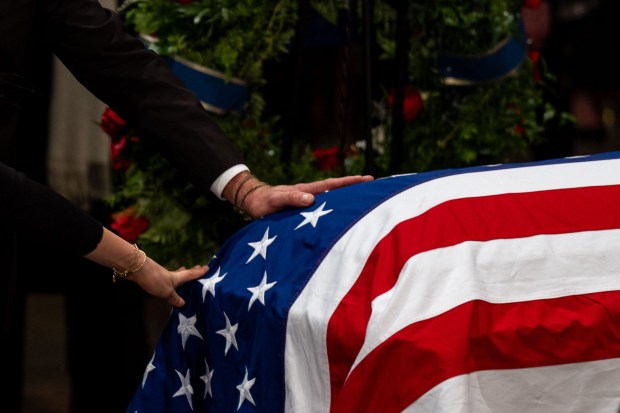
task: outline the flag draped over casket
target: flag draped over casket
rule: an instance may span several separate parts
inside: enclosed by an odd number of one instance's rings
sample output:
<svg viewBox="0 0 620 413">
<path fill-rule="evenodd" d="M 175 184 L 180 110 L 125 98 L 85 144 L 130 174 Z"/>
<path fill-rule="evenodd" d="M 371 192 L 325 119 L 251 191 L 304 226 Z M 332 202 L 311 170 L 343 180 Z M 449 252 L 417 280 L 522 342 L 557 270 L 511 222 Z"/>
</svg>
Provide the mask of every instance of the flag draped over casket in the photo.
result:
<svg viewBox="0 0 620 413">
<path fill-rule="evenodd" d="M 620 405 L 620 152 L 599 155 L 530 163 L 508 164 L 393 176 L 320 194 L 310 208 L 287 210 L 253 222 L 231 237 L 214 257 L 205 276 L 180 288 L 187 306 L 172 311 L 127 413 L 188 412 L 501 412 L 617 412 Z"/>
</svg>

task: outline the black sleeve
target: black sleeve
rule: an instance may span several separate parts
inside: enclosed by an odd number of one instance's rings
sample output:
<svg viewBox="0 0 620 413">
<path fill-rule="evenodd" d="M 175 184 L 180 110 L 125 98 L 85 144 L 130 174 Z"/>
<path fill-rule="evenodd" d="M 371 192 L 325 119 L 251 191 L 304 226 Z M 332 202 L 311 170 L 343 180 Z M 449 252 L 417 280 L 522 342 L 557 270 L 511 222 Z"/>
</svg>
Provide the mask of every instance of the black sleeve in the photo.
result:
<svg viewBox="0 0 620 413">
<path fill-rule="evenodd" d="M 0 221 L 0 232 L 6 232 L 14 234 L 19 238 L 43 245 L 49 248 L 64 251 L 82 256 L 94 250 L 101 239 L 103 234 L 103 226 L 88 214 L 51 189 L 28 178 L 23 174 L 0 162 L 0 214 L 5 218 Z"/>
<path fill-rule="evenodd" d="M 215 179 L 229 167 L 244 162 L 230 141 L 217 126 L 203 107 L 200 101 L 192 92 L 185 88 L 163 59 L 155 53 L 145 48 L 140 40 L 130 35 L 117 14 L 101 7 L 97 0 L 40 0 L 39 18 L 53 51 L 84 86 L 127 121 L 144 132 L 149 139 L 155 139 L 159 149 L 197 188 L 206 194 Z"/>
</svg>

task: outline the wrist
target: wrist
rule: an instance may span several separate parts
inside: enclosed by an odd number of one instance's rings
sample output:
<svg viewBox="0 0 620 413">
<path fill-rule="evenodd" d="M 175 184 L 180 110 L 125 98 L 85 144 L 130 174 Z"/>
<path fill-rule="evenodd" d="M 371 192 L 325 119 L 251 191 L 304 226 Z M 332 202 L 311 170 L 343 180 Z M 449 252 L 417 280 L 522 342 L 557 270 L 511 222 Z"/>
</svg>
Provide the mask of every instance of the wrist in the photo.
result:
<svg viewBox="0 0 620 413">
<path fill-rule="evenodd" d="M 248 193 L 255 184 L 255 182 L 261 182 L 251 174 L 249 174 L 240 181 L 235 192 L 233 204 L 233 208 L 236 210 L 241 210 L 245 199 Z"/>
<path fill-rule="evenodd" d="M 120 261 L 121 261 L 118 266 L 112 266 L 113 274 L 113 282 L 116 282 L 116 278 L 119 277 L 125 279 L 138 272 L 142 269 L 146 262 L 148 258 L 145 252 L 139 249 L 137 245 L 133 243 L 134 250 L 135 250 L 133 254 L 131 254 L 131 258 L 127 257 L 123 257 Z"/>
<path fill-rule="evenodd" d="M 265 183 L 258 180 L 251 186 L 247 189 L 241 198 L 238 204 L 239 205 L 235 205 L 234 210 L 241 215 L 247 222 L 255 218 L 248 212 L 249 207 L 247 206 L 248 200 L 249 195 L 260 188 L 269 186 Z"/>
<path fill-rule="evenodd" d="M 242 195 L 240 193 L 241 187 L 249 182 L 253 176 L 249 171 L 242 171 L 234 176 L 226 185 L 221 195 L 227 200 L 234 206 L 235 204 L 235 196 L 237 196 L 237 203 Z"/>
<path fill-rule="evenodd" d="M 260 188 L 269 186 L 268 184 L 261 181 L 247 170 L 236 175 L 227 185 L 224 190 L 224 196 L 233 206 L 233 210 L 240 215 L 247 221 L 252 220 L 253 216 L 249 213 L 250 195 Z"/>
</svg>

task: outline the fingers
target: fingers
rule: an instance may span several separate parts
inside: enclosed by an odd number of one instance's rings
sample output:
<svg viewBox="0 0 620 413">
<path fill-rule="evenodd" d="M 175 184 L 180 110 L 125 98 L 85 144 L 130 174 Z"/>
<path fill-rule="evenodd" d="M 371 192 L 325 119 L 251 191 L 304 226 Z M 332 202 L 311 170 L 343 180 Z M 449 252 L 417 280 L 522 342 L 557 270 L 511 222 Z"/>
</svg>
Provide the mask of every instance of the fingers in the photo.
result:
<svg viewBox="0 0 620 413">
<path fill-rule="evenodd" d="M 179 308 L 185 306 L 185 300 L 177 293 L 176 288 L 177 288 L 185 283 L 199 278 L 205 274 L 209 269 L 208 265 L 197 265 L 190 269 L 186 269 L 185 267 L 181 267 L 177 270 L 171 273 L 171 275 L 174 287 L 167 298 L 167 302 L 171 305 Z"/>
<path fill-rule="evenodd" d="M 184 266 L 182 266 L 180 267 L 176 270 L 174 271 L 178 271 L 185 270 L 188 268 Z M 206 266 L 202 266 L 198 264 L 193 267 L 194 268 L 201 268 L 205 267 L 209 268 Z"/>
<path fill-rule="evenodd" d="M 175 289 L 179 287 L 187 282 L 198 279 L 204 275 L 208 270 L 208 266 L 206 265 L 202 266 L 198 265 L 190 269 L 178 270 L 174 272 L 174 276 L 173 280 Z"/>
<path fill-rule="evenodd" d="M 363 176 L 350 176 L 335 178 L 328 178 L 324 180 L 310 183 L 302 183 L 294 186 L 295 190 L 300 191 L 290 193 L 290 205 L 292 206 L 303 207 L 311 205 L 314 201 L 313 195 L 335 189 L 359 183 L 370 181 L 375 178 L 369 175 L 365 175 Z"/>
<path fill-rule="evenodd" d="M 334 178 L 329 178 L 319 181 L 308 183 L 301 183 L 294 186 L 295 189 L 304 192 L 316 194 L 346 186 L 369 181 L 375 179 L 369 175 L 360 176 L 362 175 L 356 175 L 354 176 L 349 176 Z"/>
</svg>

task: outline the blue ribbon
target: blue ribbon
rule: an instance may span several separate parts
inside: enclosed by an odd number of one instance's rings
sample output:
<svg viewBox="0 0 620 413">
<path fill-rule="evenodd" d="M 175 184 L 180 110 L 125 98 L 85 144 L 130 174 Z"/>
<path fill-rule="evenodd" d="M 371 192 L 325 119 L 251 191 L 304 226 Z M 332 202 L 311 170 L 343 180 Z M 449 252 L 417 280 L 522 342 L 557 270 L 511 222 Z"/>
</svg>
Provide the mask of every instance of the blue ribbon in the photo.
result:
<svg viewBox="0 0 620 413">
<path fill-rule="evenodd" d="M 519 33 L 508 38 L 492 50 L 486 53 L 478 55 L 462 55 L 444 54 L 439 56 L 438 63 L 441 77 L 447 85 L 471 85 L 495 81 L 508 76 L 515 72 L 519 67 L 525 58 L 527 49 L 527 38 L 522 21 L 519 25 Z"/>
<path fill-rule="evenodd" d="M 224 114 L 230 112 L 242 113 L 248 96 L 248 88 L 246 83 L 242 79 L 234 78 L 226 79 L 224 74 L 178 57 L 165 57 L 165 59 L 186 87 L 193 91 L 200 100 L 205 108 L 213 113 Z"/>
</svg>

